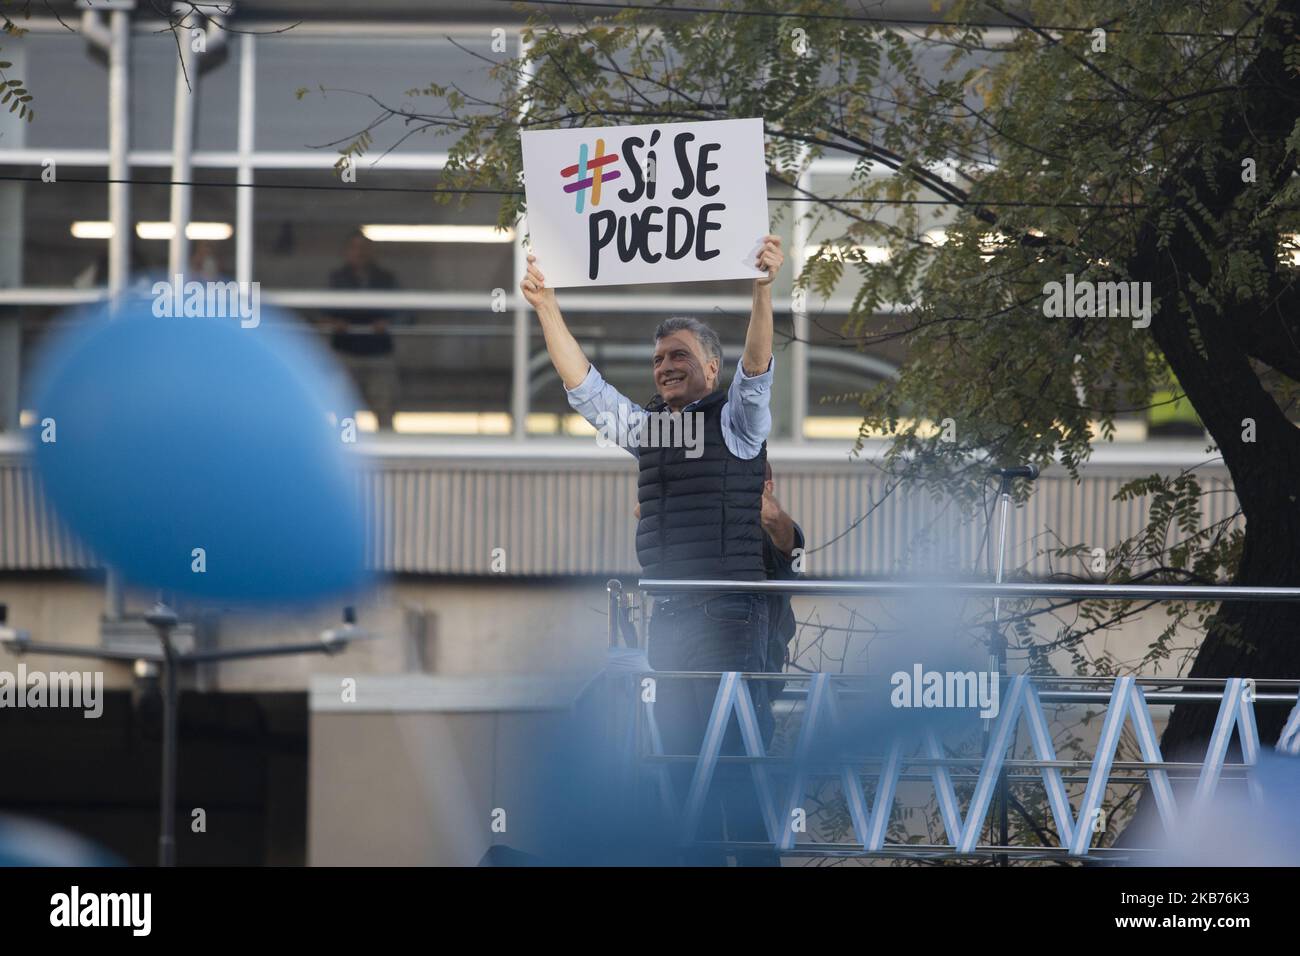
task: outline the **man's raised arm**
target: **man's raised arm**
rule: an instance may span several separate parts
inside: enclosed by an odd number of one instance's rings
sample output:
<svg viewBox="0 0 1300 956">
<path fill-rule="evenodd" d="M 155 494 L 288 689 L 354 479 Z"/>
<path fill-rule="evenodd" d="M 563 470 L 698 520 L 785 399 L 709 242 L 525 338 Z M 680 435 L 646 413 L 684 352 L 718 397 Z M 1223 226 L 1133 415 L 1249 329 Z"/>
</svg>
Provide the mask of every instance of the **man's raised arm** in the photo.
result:
<svg viewBox="0 0 1300 956">
<path fill-rule="evenodd" d="M 751 377 L 761 375 L 768 370 L 772 357 L 773 335 L 773 311 L 771 295 L 773 280 L 783 261 L 780 236 L 767 235 L 756 263 L 757 267 L 767 272 L 767 277 L 755 280 L 751 317 L 747 331 L 742 363 L 745 374 Z"/>
<path fill-rule="evenodd" d="M 521 283 L 521 290 L 526 300 L 537 312 L 549 356 L 566 389 L 573 389 L 583 382 L 590 367 L 590 363 L 576 340 L 569 331 L 557 304 L 554 290 L 546 287 L 544 277 L 535 264 L 536 257 L 529 254 L 527 273 Z"/>
<path fill-rule="evenodd" d="M 544 277 L 535 265 L 535 256 L 529 255 L 527 274 L 520 284 L 524 297 L 537 312 L 550 358 L 563 383 L 570 406 L 596 429 L 601 440 L 608 440 L 635 455 L 639 454 L 636 428 L 644 419 L 646 412 L 607 382 L 589 361 L 564 321 L 552 289 L 546 288 Z"/>
<path fill-rule="evenodd" d="M 767 272 L 766 277 L 755 280 L 752 312 L 746 336 L 745 348 L 730 387 L 728 400 L 722 411 L 724 437 L 730 451 L 742 458 L 751 459 L 758 455 L 771 430 L 770 391 L 772 377 L 773 310 L 771 296 L 771 285 L 784 259 L 779 236 L 767 235 L 756 265 Z"/>
</svg>

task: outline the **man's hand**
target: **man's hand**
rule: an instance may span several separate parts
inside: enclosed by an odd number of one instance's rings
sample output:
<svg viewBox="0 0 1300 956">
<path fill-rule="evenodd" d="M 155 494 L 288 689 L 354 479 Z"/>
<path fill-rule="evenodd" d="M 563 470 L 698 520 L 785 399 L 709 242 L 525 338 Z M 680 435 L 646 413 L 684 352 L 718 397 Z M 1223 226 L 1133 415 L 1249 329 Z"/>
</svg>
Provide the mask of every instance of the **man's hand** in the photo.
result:
<svg viewBox="0 0 1300 956">
<path fill-rule="evenodd" d="M 761 519 L 764 529 L 770 531 L 777 521 L 782 513 L 782 507 L 772 493 L 764 492 L 761 502 Z"/>
<path fill-rule="evenodd" d="M 781 246 L 782 239 L 776 235 L 766 235 L 764 239 L 764 243 L 756 262 L 756 267 L 761 269 L 768 273 L 766 277 L 755 280 L 756 285 L 762 287 L 770 286 L 784 261 L 784 256 Z"/>
<path fill-rule="evenodd" d="M 527 258 L 528 265 L 526 274 L 519 286 L 525 299 L 536 311 L 552 363 L 566 389 L 574 389 L 584 380 L 590 368 L 590 364 L 581 348 L 568 329 L 556 301 L 554 290 L 546 287 L 544 277 L 536 265 L 536 257 L 530 254 Z"/>
<path fill-rule="evenodd" d="M 527 258 L 528 263 L 527 272 L 521 283 L 520 287 L 525 299 L 535 310 L 539 311 L 548 306 L 555 306 L 555 295 L 554 290 L 546 287 L 544 277 L 536 265 L 536 257 L 530 254 Z"/>
<path fill-rule="evenodd" d="M 765 491 L 762 496 L 760 520 L 762 527 L 777 549 L 787 557 L 791 554 L 795 541 L 793 519 L 782 508 L 778 500 L 769 492 Z"/>
</svg>

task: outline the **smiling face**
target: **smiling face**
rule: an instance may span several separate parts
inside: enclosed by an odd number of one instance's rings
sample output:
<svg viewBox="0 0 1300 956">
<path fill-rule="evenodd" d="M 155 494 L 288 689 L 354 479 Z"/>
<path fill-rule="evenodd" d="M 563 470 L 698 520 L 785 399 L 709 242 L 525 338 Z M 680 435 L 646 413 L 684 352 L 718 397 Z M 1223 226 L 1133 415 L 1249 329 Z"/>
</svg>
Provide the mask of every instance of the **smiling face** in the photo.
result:
<svg viewBox="0 0 1300 956">
<path fill-rule="evenodd" d="M 708 395 L 714 388 L 720 368 L 718 359 L 708 355 L 694 332 L 687 330 L 681 330 L 668 334 L 657 341 L 653 361 L 653 374 L 658 393 L 671 410 L 678 411 L 693 402 Z"/>
</svg>

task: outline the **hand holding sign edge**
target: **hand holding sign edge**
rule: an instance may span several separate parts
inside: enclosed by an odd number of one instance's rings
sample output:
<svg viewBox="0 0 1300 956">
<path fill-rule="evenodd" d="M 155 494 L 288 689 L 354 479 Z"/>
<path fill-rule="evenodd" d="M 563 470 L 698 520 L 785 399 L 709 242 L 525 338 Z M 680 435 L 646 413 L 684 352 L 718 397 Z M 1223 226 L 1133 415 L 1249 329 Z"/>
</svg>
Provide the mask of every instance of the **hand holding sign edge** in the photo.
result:
<svg viewBox="0 0 1300 956">
<path fill-rule="evenodd" d="M 558 305 L 554 290 L 546 286 L 544 276 L 536 265 L 536 256 L 531 254 L 527 258 L 528 265 L 525 277 L 521 280 L 520 288 L 525 300 L 536 310 L 551 361 L 566 389 L 576 388 L 587 376 L 590 364 L 581 347 L 568 329 Z"/>
<path fill-rule="evenodd" d="M 779 235 L 769 234 L 763 238 L 763 243 L 756 260 L 755 266 L 767 273 L 766 277 L 755 280 L 756 285 L 764 287 L 770 286 L 784 261 L 784 255 L 781 247 L 782 241 Z"/>
</svg>

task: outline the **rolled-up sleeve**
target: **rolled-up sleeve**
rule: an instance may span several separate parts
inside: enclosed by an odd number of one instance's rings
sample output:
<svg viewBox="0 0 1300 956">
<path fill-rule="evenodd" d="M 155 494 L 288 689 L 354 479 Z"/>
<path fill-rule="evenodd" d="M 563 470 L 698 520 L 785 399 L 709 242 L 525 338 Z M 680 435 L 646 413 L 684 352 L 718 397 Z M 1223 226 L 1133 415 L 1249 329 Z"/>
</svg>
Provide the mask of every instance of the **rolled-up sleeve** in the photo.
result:
<svg viewBox="0 0 1300 956">
<path fill-rule="evenodd" d="M 743 459 L 752 459 L 758 455 L 771 430 L 770 396 L 774 372 L 774 356 L 766 371 L 756 376 L 747 376 L 741 361 L 737 361 L 736 370 L 729 389 L 728 400 L 722 411 L 722 424 L 724 439 L 732 453 Z"/>
<path fill-rule="evenodd" d="M 572 389 L 566 388 L 566 396 L 571 407 L 603 435 L 608 437 L 635 457 L 640 449 L 631 439 L 641 430 L 646 412 L 604 380 L 594 365 L 590 363 L 588 372 L 583 381 Z"/>
</svg>

